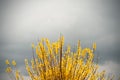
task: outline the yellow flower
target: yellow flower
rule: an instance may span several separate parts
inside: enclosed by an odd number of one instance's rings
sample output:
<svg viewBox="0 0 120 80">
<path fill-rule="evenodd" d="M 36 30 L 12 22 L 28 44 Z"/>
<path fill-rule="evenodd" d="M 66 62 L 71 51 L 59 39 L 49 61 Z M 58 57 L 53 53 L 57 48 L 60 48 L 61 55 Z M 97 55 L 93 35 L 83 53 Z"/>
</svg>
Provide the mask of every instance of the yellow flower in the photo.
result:
<svg viewBox="0 0 120 80">
<path fill-rule="evenodd" d="M 12 62 L 13 67 L 14 66 L 16 66 L 16 63 L 14 59 Z"/>
<path fill-rule="evenodd" d="M 7 60 L 4 62 L 8 65 L 10 65 L 10 64 L 9 60 Z"/>
<path fill-rule="evenodd" d="M 64 36 L 61 36 L 61 41 L 63 47 L 64 44 Z"/>
<path fill-rule="evenodd" d="M 96 43 L 93 43 L 93 49 L 96 50 Z"/>
<path fill-rule="evenodd" d="M 15 77 L 16 75 L 16 80 L 19 80 L 19 75 L 20 77 L 18 70 L 16 70 Z"/>
<path fill-rule="evenodd" d="M 12 71 L 11 67 L 7 67 L 6 70 L 6 72 L 10 73 Z"/>
<path fill-rule="evenodd" d="M 29 62 L 26 58 L 25 61 L 25 66 L 28 73 L 31 79 L 32 80 L 98 80 L 98 79 L 102 80 L 106 79 L 105 76 L 105 71 L 99 73 L 97 71 L 99 67 L 98 65 L 94 63 L 94 56 L 93 52 L 94 50 L 96 50 L 96 43 L 93 43 L 93 51 L 91 49 L 89 48 L 82 48 L 80 45 L 80 41 L 78 41 L 78 45 L 76 49 L 75 49 L 73 53 L 70 45 L 67 46 L 67 49 L 63 47 L 64 41 L 64 37 L 62 36 L 60 36 L 59 40 L 54 42 L 51 42 L 47 39 L 42 38 L 40 42 L 39 41 L 37 46 L 35 46 L 32 42 L 32 48 L 36 48 L 36 52 L 35 50 L 36 55 L 31 61 L 31 63 L 27 63 Z M 17 78 L 14 80 L 23 80 L 20 73 L 21 72 L 17 72 L 19 71 L 15 69 L 14 78 Z M 10 64 L 8 60 L 6 60 L 6 64 L 9 66 L 6 68 L 6 72 L 8 73 L 12 72 L 12 70 L 9 64 Z M 16 66 L 16 63 L 14 59 L 12 62 L 13 67 L 14 66 Z"/>
<path fill-rule="evenodd" d="M 67 51 L 69 54 L 71 49 L 70 45 L 68 45 L 67 50 Z"/>
</svg>

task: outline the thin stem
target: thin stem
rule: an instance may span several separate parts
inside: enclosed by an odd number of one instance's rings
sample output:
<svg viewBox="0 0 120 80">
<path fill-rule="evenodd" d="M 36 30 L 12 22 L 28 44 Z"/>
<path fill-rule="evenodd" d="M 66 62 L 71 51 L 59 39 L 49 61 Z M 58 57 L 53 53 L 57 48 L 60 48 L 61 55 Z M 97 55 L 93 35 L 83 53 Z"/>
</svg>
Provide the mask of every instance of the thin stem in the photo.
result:
<svg viewBox="0 0 120 80">
<path fill-rule="evenodd" d="M 62 37 L 60 35 L 60 79 L 62 79 Z"/>
</svg>

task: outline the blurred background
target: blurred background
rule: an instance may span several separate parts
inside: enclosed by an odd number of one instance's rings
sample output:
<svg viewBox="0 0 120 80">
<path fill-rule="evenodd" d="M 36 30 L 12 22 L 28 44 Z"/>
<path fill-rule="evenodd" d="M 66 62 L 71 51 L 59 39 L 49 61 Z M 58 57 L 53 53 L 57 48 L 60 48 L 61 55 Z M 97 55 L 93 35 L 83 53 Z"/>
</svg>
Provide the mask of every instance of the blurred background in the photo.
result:
<svg viewBox="0 0 120 80">
<path fill-rule="evenodd" d="M 27 79 L 27 75 L 25 71 L 24 60 L 26 58 L 32 59 L 32 53 L 31 44 L 32 42 L 37 43 L 38 39 L 44 38 L 48 37 L 51 41 L 55 41 L 59 38 L 60 34 L 64 35 L 65 39 L 65 45 L 69 43 L 74 48 L 75 48 L 78 40 L 82 41 L 81 42 L 82 47 L 88 47 L 92 48 L 92 43 L 95 42 L 97 43 L 97 49 L 95 53 L 95 54 L 99 55 L 99 61 L 100 69 L 98 70 L 106 70 L 107 74 L 111 74 L 112 73 L 118 75 L 116 76 L 120 75 L 120 57 L 120 46 L 119 48 L 120 42 L 120 31 L 119 33 L 120 27 L 120 1 L 118 0 L 0 0 L 0 76 L 1 80 L 9 80 L 8 76 L 5 72 L 5 60 L 8 59 L 10 60 L 15 59 L 17 62 L 17 66 L 22 73 Z"/>
</svg>

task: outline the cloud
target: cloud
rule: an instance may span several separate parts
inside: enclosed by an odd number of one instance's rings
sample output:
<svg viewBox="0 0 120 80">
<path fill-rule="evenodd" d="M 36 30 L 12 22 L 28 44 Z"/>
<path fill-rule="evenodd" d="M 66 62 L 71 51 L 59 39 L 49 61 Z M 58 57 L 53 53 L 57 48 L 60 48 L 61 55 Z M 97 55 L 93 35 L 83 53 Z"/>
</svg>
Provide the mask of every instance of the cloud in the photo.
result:
<svg viewBox="0 0 120 80">
<path fill-rule="evenodd" d="M 111 74 L 115 75 L 115 80 L 117 80 L 119 78 L 120 70 L 120 66 L 119 68 L 120 64 L 117 63 L 112 61 L 105 61 L 103 64 L 99 65 L 99 70 L 97 71 L 101 71 L 100 72 L 104 70 L 106 71 L 106 75 L 111 75 Z"/>
</svg>

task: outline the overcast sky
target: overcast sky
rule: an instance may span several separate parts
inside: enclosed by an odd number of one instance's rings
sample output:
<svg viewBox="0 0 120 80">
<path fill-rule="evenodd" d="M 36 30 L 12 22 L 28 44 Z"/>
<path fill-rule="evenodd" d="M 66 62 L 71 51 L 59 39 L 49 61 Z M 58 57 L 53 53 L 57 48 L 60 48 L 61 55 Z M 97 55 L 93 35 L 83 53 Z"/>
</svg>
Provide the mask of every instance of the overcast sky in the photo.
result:
<svg viewBox="0 0 120 80">
<path fill-rule="evenodd" d="M 0 69 L 1 75 L 3 80 L 8 80 L 5 77 L 4 71 L 5 67 L 5 59 L 11 59 L 9 60 L 15 59 L 17 62 L 20 69 L 23 69 L 24 61 L 25 58 L 31 58 L 31 52 L 32 54 L 31 48 L 31 44 L 32 42 L 37 43 L 38 38 L 46 37 L 53 41 L 57 40 L 61 32 L 65 37 L 65 44 L 69 43 L 74 47 L 77 42 L 77 40 L 81 40 L 81 43 L 83 47 L 92 47 L 92 43 L 95 42 L 97 43 L 97 49 L 96 54 L 99 54 L 100 58 L 99 63 L 101 65 L 101 69 L 108 69 L 108 72 L 118 73 L 120 69 L 119 67 L 120 63 L 120 46 L 119 48 L 120 42 L 120 35 L 119 37 L 120 31 L 119 33 L 120 27 L 120 1 L 118 0 L 35 0 L 0 0 Z M 108 66 L 113 66 L 113 68 L 112 68 Z"/>
</svg>

